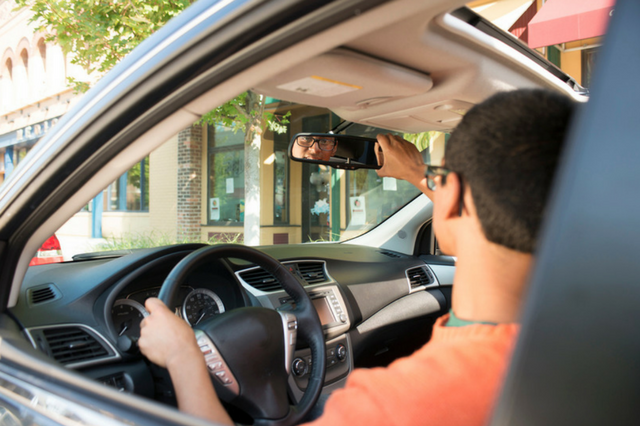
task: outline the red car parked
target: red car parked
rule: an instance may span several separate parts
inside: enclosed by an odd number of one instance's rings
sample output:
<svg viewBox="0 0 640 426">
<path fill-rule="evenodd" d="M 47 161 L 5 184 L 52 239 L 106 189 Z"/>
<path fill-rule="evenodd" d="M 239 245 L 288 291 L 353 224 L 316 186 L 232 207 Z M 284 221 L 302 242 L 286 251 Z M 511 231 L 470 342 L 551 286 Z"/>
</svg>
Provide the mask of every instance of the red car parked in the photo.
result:
<svg viewBox="0 0 640 426">
<path fill-rule="evenodd" d="M 42 246 L 38 250 L 33 258 L 29 264 L 29 266 L 56 263 L 63 262 L 64 260 L 62 253 L 60 242 L 54 234 L 44 242 Z"/>
</svg>

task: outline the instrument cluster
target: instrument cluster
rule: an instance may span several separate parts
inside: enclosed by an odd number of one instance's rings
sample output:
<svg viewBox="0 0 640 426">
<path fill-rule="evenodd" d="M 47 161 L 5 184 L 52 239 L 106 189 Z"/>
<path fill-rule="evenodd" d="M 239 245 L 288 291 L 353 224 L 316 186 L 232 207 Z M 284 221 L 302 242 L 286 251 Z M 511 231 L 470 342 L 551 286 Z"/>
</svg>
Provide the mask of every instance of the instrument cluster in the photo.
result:
<svg viewBox="0 0 640 426">
<path fill-rule="evenodd" d="M 134 338 L 140 338 L 140 323 L 149 314 L 143 305 L 148 298 L 158 296 L 161 287 L 154 287 L 133 292 L 115 301 L 111 311 L 111 317 L 117 336 L 125 335 Z M 186 320 L 192 327 L 207 319 L 225 312 L 225 306 L 222 300 L 214 291 L 204 288 L 196 288 L 188 286 L 182 286 L 179 291 L 178 300 L 183 301 L 178 305 L 172 307 L 176 314 Z"/>
</svg>

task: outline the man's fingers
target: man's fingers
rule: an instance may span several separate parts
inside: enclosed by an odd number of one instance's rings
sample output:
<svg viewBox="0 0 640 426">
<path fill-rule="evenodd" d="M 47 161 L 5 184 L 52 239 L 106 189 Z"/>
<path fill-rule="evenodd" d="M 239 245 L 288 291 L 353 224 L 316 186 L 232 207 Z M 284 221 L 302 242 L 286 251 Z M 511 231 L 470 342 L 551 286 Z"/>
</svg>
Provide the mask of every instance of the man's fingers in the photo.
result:
<svg viewBox="0 0 640 426">
<path fill-rule="evenodd" d="M 374 146 L 374 152 L 376 156 L 378 165 L 383 166 L 384 164 L 384 158 L 383 153 L 381 149 L 380 145 L 377 141 Z"/>
<path fill-rule="evenodd" d="M 159 309 L 166 308 L 166 306 L 160 299 L 153 297 L 149 298 L 145 301 L 145 307 L 148 312 L 151 313 Z"/>
<path fill-rule="evenodd" d="M 391 138 L 392 134 L 383 135 L 385 134 L 378 134 L 376 138 L 382 151 L 386 151 L 392 148 L 393 142 Z"/>
</svg>

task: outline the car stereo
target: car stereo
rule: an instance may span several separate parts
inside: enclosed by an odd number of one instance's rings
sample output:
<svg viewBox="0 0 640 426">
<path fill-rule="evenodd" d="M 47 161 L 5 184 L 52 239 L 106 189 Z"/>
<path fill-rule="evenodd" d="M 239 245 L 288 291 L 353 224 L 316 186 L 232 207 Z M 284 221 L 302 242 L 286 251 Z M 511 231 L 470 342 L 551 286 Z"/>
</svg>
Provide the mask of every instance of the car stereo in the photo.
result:
<svg viewBox="0 0 640 426">
<path fill-rule="evenodd" d="M 326 338 L 329 339 L 344 333 L 349 330 L 349 319 L 344 301 L 336 286 L 326 286 L 312 289 L 308 292 L 310 299 L 318 314 Z M 288 297 L 279 298 L 280 305 L 288 304 L 294 304 L 292 298 Z"/>
</svg>

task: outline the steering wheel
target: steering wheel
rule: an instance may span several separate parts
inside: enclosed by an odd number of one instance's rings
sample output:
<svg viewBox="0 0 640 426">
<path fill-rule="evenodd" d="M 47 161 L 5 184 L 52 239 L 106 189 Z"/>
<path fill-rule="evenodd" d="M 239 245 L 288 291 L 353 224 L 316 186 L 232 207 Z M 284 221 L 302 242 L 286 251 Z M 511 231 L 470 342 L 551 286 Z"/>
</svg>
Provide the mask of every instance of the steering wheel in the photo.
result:
<svg viewBox="0 0 640 426">
<path fill-rule="evenodd" d="M 295 301 L 295 309 L 285 312 L 259 307 L 247 307 L 232 310 L 205 320 L 194 327 L 197 339 L 212 377 L 218 396 L 224 401 L 239 408 L 252 417 L 256 425 L 286 426 L 298 423 L 315 404 L 321 392 L 324 380 L 326 357 L 323 332 L 317 313 L 307 293 L 291 268 L 285 266 L 275 259 L 255 249 L 240 245 L 226 244 L 204 247 L 193 252 L 177 264 L 164 281 L 158 296 L 167 306 L 175 306 L 180 288 L 186 278 L 196 267 L 214 259 L 233 258 L 245 260 L 261 267 L 276 277 L 286 292 Z M 287 394 L 287 383 L 297 335 L 309 345 L 313 359 L 308 385 L 302 398 L 298 404 L 290 406 Z"/>
</svg>

